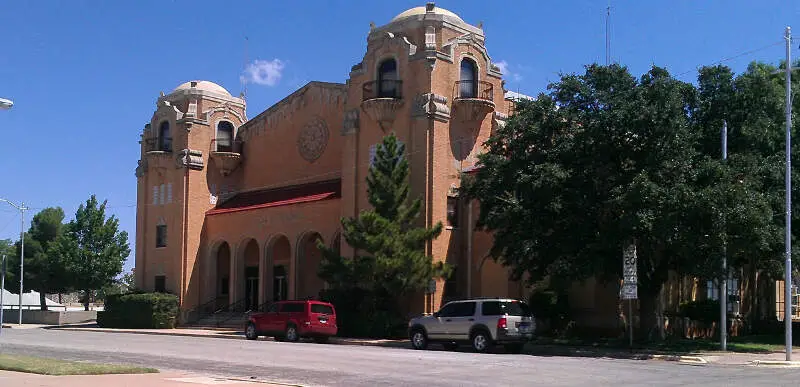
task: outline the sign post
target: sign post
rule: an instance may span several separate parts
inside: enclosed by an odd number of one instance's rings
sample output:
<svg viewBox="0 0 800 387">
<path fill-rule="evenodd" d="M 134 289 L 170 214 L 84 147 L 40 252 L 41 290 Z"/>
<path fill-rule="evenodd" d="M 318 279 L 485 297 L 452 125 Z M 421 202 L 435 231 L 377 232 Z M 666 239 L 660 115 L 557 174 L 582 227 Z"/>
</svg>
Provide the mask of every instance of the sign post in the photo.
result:
<svg viewBox="0 0 800 387">
<path fill-rule="evenodd" d="M 628 317 L 629 345 L 631 349 L 633 346 L 633 325 L 632 300 L 637 299 L 638 297 L 638 293 L 637 256 L 635 244 L 630 244 L 623 252 L 623 282 L 621 292 L 621 298 L 624 300 L 628 300 Z"/>
</svg>

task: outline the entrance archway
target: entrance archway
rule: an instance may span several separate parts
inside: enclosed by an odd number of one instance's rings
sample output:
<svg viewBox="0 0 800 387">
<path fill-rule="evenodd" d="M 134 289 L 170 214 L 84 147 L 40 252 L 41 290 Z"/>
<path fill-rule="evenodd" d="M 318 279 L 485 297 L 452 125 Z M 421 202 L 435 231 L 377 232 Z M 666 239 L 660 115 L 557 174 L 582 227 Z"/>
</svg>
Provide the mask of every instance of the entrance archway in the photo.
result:
<svg viewBox="0 0 800 387">
<path fill-rule="evenodd" d="M 218 308 L 230 303 L 230 284 L 231 254 L 230 247 L 227 242 L 222 242 L 218 247 L 214 259 L 215 271 L 214 280 L 214 297 L 216 300 L 216 307 Z"/>
<path fill-rule="evenodd" d="M 298 241 L 297 254 L 297 267 L 296 271 L 297 281 L 296 292 L 297 290 L 297 299 L 318 298 L 320 292 L 324 287 L 324 281 L 318 277 L 319 266 L 322 258 L 322 252 L 317 246 L 317 242 L 322 240 L 321 234 L 314 232 L 309 232 L 304 234 Z"/>
<path fill-rule="evenodd" d="M 290 287 L 291 259 L 291 247 L 289 239 L 283 235 L 277 235 L 271 239 L 267 247 L 267 265 L 271 265 L 269 266 L 271 274 L 266 277 L 271 279 L 269 288 L 271 292 L 270 296 L 272 301 L 277 301 L 290 299 L 293 295 L 289 293 Z"/>
<path fill-rule="evenodd" d="M 246 242 L 242 255 L 243 271 L 239 271 L 243 274 L 242 281 L 237 285 L 242 293 L 242 298 L 244 310 L 256 310 L 261 302 L 259 295 L 259 272 L 260 268 L 259 251 L 259 247 L 257 241 L 251 239 Z"/>
</svg>

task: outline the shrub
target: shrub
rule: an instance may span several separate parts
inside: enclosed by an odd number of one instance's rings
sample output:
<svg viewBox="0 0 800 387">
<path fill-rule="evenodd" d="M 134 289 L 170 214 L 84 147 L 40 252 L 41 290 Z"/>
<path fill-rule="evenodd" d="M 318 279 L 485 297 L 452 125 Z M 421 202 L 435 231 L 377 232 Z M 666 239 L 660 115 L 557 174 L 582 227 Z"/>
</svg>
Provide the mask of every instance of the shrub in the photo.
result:
<svg viewBox="0 0 800 387">
<path fill-rule="evenodd" d="M 541 289 L 534 289 L 528 298 L 527 302 L 536 318 L 542 321 L 547 328 L 542 330 L 539 334 L 556 333 L 561 332 L 566 329 L 571 317 L 569 305 L 566 293 L 550 288 L 545 288 Z"/>
<path fill-rule="evenodd" d="M 98 313 L 97 323 L 100 327 L 113 328 L 174 328 L 177 320 L 179 309 L 177 296 L 164 293 L 140 293 L 136 292 L 125 294 L 109 294 L 106 298 L 104 311 Z"/>
</svg>

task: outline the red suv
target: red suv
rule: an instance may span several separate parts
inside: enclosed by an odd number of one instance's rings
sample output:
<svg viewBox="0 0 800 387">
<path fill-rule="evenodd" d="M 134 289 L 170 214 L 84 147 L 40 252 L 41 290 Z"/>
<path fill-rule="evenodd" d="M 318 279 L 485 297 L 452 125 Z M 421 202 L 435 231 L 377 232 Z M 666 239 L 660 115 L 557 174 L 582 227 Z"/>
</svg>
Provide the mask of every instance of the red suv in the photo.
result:
<svg viewBox="0 0 800 387">
<path fill-rule="evenodd" d="M 320 343 L 327 342 L 329 337 L 337 334 L 336 313 L 333 305 L 325 302 L 310 300 L 302 301 L 279 301 L 270 305 L 266 312 L 251 314 L 245 328 L 245 335 L 247 339 L 254 340 L 261 336 L 273 336 L 277 340 L 294 342 L 304 337 L 309 337 Z"/>
</svg>

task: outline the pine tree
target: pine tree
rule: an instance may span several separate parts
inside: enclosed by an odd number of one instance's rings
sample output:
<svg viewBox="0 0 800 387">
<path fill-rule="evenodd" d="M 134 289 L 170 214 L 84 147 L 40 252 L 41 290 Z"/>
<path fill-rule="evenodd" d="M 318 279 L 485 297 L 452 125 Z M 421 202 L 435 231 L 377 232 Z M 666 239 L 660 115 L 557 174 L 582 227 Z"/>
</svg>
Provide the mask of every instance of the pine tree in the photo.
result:
<svg viewBox="0 0 800 387">
<path fill-rule="evenodd" d="M 425 245 L 441 234 L 443 225 L 439 222 L 432 227 L 420 227 L 417 222 L 422 206 L 422 199 L 410 200 L 409 168 L 404 145 L 399 143 L 395 134 L 386 136 L 377 147 L 374 161 L 369 170 L 367 181 L 368 200 L 373 209 L 363 210 L 357 217 L 341 219 L 342 235 L 347 243 L 357 251 L 354 257 L 342 257 L 337 250 L 318 244 L 324 255 L 318 275 L 329 284 L 329 293 L 347 299 L 348 304 L 361 306 L 361 312 L 366 313 L 365 309 L 395 312 L 405 297 L 425 289 L 431 279 L 444 277 L 449 274 L 449 267 L 441 262 L 433 263 L 433 257 L 425 253 Z"/>
</svg>

